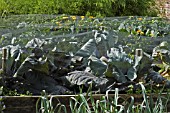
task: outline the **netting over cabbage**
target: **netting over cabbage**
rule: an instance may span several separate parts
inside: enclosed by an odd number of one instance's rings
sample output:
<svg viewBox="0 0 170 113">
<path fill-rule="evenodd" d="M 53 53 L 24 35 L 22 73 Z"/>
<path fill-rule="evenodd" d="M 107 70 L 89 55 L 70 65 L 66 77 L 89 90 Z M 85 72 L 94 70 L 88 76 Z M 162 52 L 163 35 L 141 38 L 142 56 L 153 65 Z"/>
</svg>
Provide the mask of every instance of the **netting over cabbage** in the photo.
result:
<svg viewBox="0 0 170 113">
<path fill-rule="evenodd" d="M 74 84 L 76 78 L 78 79 L 76 83 L 79 84 L 88 84 L 89 77 L 85 78 L 88 81 L 81 81 L 77 75 L 82 74 L 80 71 L 90 72 L 94 75 L 98 77 L 104 76 L 110 78 L 114 78 L 117 82 L 124 83 L 135 80 L 139 77 L 143 77 L 145 75 L 149 73 L 152 75 L 152 71 L 149 72 L 150 67 L 155 66 L 162 68 L 162 66 L 164 70 L 157 74 L 156 78 L 153 78 L 153 76 L 148 76 L 150 79 L 154 79 L 155 83 L 160 80 L 163 81 L 166 79 L 161 78 L 160 75 L 161 74 L 165 75 L 164 72 L 168 72 L 169 68 L 162 63 L 162 61 L 167 63 L 164 63 L 169 66 L 170 62 L 166 60 L 170 58 L 169 54 L 170 46 L 169 48 L 170 38 L 170 24 L 165 20 L 160 18 L 152 17 L 117 17 L 101 18 L 78 16 L 54 15 L 17 15 L 1 18 L 0 29 L 0 34 L 1 36 L 0 43 L 1 53 L 3 47 L 7 47 L 9 51 L 8 66 L 14 68 L 8 68 L 14 72 L 7 73 L 13 76 L 26 57 L 30 55 L 32 51 L 36 48 L 42 48 L 43 52 L 45 53 L 52 63 L 56 64 L 57 67 L 62 67 L 67 68 L 66 72 L 78 70 L 77 73 L 72 72 L 73 75 L 67 76 Z M 162 55 L 167 54 L 166 58 L 161 60 L 161 64 L 156 62 L 152 62 L 153 59 L 157 59 L 153 55 L 156 50 L 156 57 L 158 52 Z M 141 49 L 145 53 L 141 56 L 135 56 L 135 49 Z M 103 83 L 107 84 L 107 80 L 103 79 Z M 99 86 L 103 86 L 97 83 L 93 82 Z M 42 62 L 47 60 L 43 58 Z M 60 80 L 65 80 L 67 77 Z M 71 80 L 69 77 L 73 77 Z M 44 67 L 41 69 L 45 69 Z M 63 74 L 62 72 L 59 74 Z"/>
</svg>

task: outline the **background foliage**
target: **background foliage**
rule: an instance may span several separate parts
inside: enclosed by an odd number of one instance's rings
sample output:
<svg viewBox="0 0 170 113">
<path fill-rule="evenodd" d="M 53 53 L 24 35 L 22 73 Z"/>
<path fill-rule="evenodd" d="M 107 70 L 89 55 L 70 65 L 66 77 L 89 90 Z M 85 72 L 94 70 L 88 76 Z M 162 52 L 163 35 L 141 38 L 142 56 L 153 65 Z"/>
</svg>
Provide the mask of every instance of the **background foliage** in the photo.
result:
<svg viewBox="0 0 170 113">
<path fill-rule="evenodd" d="M 155 0 L 24 0 L 26 1 L 20 0 L 0 0 L 0 15 L 9 14 L 62 14 L 79 15 L 83 15 L 90 16 L 88 15 L 97 16 L 127 16 L 131 15 L 146 16 L 144 15 L 151 16 L 156 16 L 157 10 L 154 6 L 155 6 Z"/>
</svg>

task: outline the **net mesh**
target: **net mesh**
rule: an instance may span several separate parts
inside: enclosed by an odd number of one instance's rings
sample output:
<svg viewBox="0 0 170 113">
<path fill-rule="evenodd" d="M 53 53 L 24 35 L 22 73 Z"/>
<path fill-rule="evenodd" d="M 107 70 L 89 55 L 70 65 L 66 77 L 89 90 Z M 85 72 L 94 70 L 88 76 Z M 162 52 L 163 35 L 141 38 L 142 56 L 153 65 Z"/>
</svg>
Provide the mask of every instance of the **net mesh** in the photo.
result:
<svg viewBox="0 0 170 113">
<path fill-rule="evenodd" d="M 74 53 L 80 49 L 89 39 L 94 39 L 94 30 L 106 31 L 110 34 L 108 36 L 115 38 L 114 44 L 121 45 L 127 45 L 131 47 L 131 49 L 141 48 L 147 52 L 151 52 L 153 48 L 163 41 L 167 41 L 170 42 L 170 25 L 164 20 L 159 18 L 149 17 L 115 17 L 99 18 L 79 16 L 47 15 L 16 15 L 14 16 L 4 17 L 0 19 L 1 23 L 0 24 L 0 37 L 1 35 L 0 44 L 1 42 L 0 48 L 9 45 L 15 45 L 19 44 L 20 46 L 24 46 L 32 39 L 38 38 L 39 39 L 45 41 L 45 46 L 46 44 L 48 49 L 53 49 L 55 46 L 59 50 L 67 52 L 72 52 Z M 142 33 L 139 28 L 146 29 L 142 27 L 148 27 L 150 30 L 148 36 L 138 35 L 136 35 Z M 140 19 L 145 19 L 145 20 L 142 24 L 145 26 L 140 26 L 139 21 L 141 24 Z M 137 31 L 136 32 L 135 35 L 131 35 L 130 30 Z M 159 33 L 162 35 L 153 36 L 149 36 L 155 33 Z M 135 30 L 134 28 L 130 29 L 131 25 L 136 26 Z M 151 25 L 147 25 L 147 21 L 150 21 Z M 161 21 L 159 23 L 156 21 Z"/>
</svg>

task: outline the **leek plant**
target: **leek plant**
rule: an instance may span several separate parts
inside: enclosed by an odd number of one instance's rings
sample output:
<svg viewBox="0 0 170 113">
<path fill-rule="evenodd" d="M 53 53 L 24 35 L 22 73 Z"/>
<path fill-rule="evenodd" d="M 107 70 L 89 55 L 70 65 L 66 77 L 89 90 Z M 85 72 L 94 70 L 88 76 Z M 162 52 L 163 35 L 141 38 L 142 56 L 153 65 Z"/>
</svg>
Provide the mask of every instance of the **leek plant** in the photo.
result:
<svg viewBox="0 0 170 113">
<path fill-rule="evenodd" d="M 57 113 L 67 113 L 67 111 L 65 105 L 63 105 L 60 103 L 58 103 L 54 108 L 52 101 L 53 103 L 53 100 L 54 96 L 50 96 L 50 98 L 46 93 L 44 89 L 42 92 L 42 96 L 37 100 L 36 105 L 36 113 L 55 113 L 57 109 Z"/>
<path fill-rule="evenodd" d="M 52 100 L 53 96 L 50 97 L 49 100 L 46 94 L 41 97 L 37 102 L 36 109 L 37 107 L 37 113 L 55 113 L 53 112 L 64 113 L 70 112 L 73 113 L 125 113 L 123 112 L 130 113 L 162 113 L 167 112 L 167 107 L 169 99 L 169 92 L 167 92 L 167 96 L 162 96 L 163 91 L 164 87 L 157 95 L 156 100 L 152 93 L 148 94 L 146 94 L 146 90 L 143 84 L 139 84 L 141 87 L 143 100 L 140 104 L 139 101 L 136 105 L 135 100 L 136 99 L 132 96 L 129 97 L 131 98 L 124 99 L 123 97 L 119 96 L 119 91 L 117 87 L 114 91 L 115 92 L 114 97 L 109 96 L 109 92 L 111 91 L 107 91 L 106 94 L 99 97 L 95 97 L 95 95 L 93 95 L 91 91 L 87 91 L 89 92 L 85 94 L 81 93 L 75 96 L 70 98 L 69 103 L 69 107 L 70 111 L 69 112 L 67 108 L 66 110 L 66 105 L 61 104 L 63 103 L 58 103 L 55 108 L 53 107 Z M 38 108 L 38 104 L 41 99 L 41 106 L 39 110 Z M 151 89 L 152 91 L 152 86 Z"/>
</svg>

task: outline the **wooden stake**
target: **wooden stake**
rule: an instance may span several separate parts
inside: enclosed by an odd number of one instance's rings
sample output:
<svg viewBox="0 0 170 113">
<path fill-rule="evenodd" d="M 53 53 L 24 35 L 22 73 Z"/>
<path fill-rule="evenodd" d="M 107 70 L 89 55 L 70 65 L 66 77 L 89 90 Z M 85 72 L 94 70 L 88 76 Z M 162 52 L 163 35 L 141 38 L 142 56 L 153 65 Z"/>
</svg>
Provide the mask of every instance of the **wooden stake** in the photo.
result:
<svg viewBox="0 0 170 113">
<path fill-rule="evenodd" d="M 8 50 L 7 52 L 8 49 L 6 48 L 2 48 L 2 68 L 4 75 L 6 73 L 7 63 L 6 65 L 8 57 L 8 52 L 7 54 Z"/>
<path fill-rule="evenodd" d="M 142 57 L 143 55 L 143 53 L 142 49 L 136 49 L 135 54 L 137 56 Z"/>
</svg>

